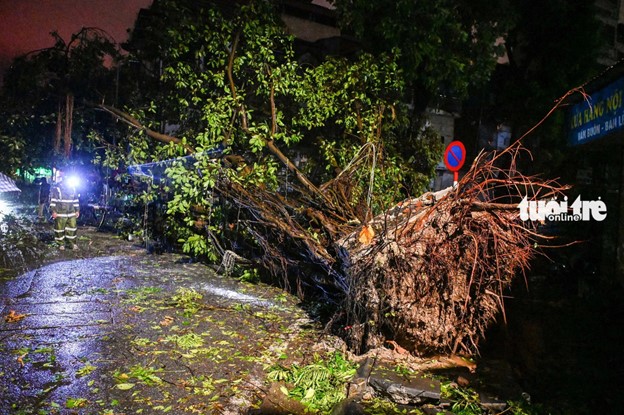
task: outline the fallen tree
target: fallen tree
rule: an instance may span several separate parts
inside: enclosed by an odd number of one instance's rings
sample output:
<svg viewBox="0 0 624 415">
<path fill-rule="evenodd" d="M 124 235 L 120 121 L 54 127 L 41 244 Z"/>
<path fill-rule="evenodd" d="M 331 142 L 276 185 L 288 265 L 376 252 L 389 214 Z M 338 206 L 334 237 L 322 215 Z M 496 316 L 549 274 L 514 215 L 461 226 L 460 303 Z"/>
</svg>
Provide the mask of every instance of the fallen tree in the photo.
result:
<svg viewBox="0 0 624 415">
<path fill-rule="evenodd" d="M 526 271 L 544 237 L 537 232 L 536 223 L 520 221 L 518 204 L 524 196 L 543 199 L 559 196 L 564 188 L 555 182 L 523 175 L 515 169 L 516 159 L 525 150 L 517 143 L 501 153 L 480 155 L 456 187 L 406 200 L 368 221 L 344 203 L 348 198 L 340 198 L 348 186 L 348 173 L 321 188 L 324 196 L 316 198 L 303 188 L 288 197 L 259 189 L 248 189 L 229 181 L 219 183 L 219 192 L 238 208 L 249 213 L 241 223 L 254 237 L 262 251 L 261 262 L 289 288 L 295 288 L 303 297 L 308 287 L 338 294 L 342 302 L 329 325 L 344 336 L 352 350 L 360 353 L 390 340 L 415 353 L 476 353 L 486 330 L 504 310 L 503 294 L 514 278 Z M 498 166 L 503 158 L 511 160 L 504 169 Z"/>
<path fill-rule="evenodd" d="M 243 223 L 262 249 L 262 264 L 289 287 L 296 286 L 298 293 L 304 296 L 306 286 L 340 294 L 341 303 L 327 326 L 344 337 L 352 350 L 361 353 L 389 341 L 417 354 L 450 353 L 478 354 L 479 343 L 486 331 L 504 311 L 503 295 L 516 277 L 522 277 L 549 238 L 539 233 L 539 223 L 520 219 L 519 203 L 526 197 L 530 200 L 557 198 L 568 188 L 552 180 L 522 174 L 517 168 L 518 158 L 531 155 L 521 144 L 523 137 L 502 152 L 480 153 L 456 187 L 406 200 L 370 219 L 370 192 L 366 201 L 354 206 L 351 192 L 357 184 L 351 177 L 357 171 L 373 171 L 374 155 L 361 152 L 351 164 L 334 179 L 322 185 L 314 192 L 304 185 L 288 197 L 261 189 L 250 190 L 227 182 L 218 184 L 219 192 L 236 206 L 250 214 Z M 578 91 L 574 89 L 568 92 L 543 119 L 548 117 L 566 97 Z M 524 135 L 530 134 L 541 122 Z"/>
<path fill-rule="evenodd" d="M 363 352 L 389 341 L 418 354 L 445 353 L 476 353 L 486 330 L 501 313 L 504 317 L 503 294 L 515 277 L 524 273 L 545 237 L 538 233 L 537 222 L 520 221 L 518 204 L 526 196 L 531 200 L 557 197 L 566 189 L 553 181 L 525 175 L 515 168 L 518 157 L 529 154 L 518 141 L 502 152 L 481 154 L 455 187 L 404 200 L 373 218 L 371 207 L 375 153 L 373 145 L 364 145 L 351 163 L 329 182 L 316 187 L 272 141 L 268 147 L 300 183 L 281 183 L 276 190 L 225 172 L 219 175 L 211 191 L 236 214 L 236 231 L 217 237 L 206 227 L 207 235 L 213 244 L 225 243 L 219 251 L 236 250 L 237 257 L 251 258 L 253 264 L 267 270 L 273 281 L 304 298 L 310 295 L 334 302 L 336 311 L 327 326 L 342 335 L 354 352 Z M 244 165 L 231 165 L 232 155 L 225 155 L 220 169 L 246 172 Z M 362 171 L 371 171 L 368 193 L 362 191 Z M 140 129 L 140 123 L 133 121 L 133 126 Z M 168 137 L 174 144 L 178 138 Z"/>
<path fill-rule="evenodd" d="M 252 4 L 226 16 L 212 9 L 175 8 L 166 10 L 186 16 L 176 30 L 166 29 L 165 47 L 158 49 L 156 57 L 167 56 L 162 69 L 160 104 L 152 96 L 129 114 L 103 104 L 98 106 L 137 131 L 115 152 L 107 160 L 166 165 L 168 181 L 158 196 L 168 192 L 167 214 L 171 231 L 187 252 L 215 260 L 219 252 L 227 264 L 244 256 L 254 267 L 266 269 L 271 280 L 296 293 L 334 302 L 336 312 L 328 325 L 344 334 L 353 350 L 362 352 L 388 339 L 415 352 L 476 352 L 479 340 L 502 306 L 501 294 L 513 277 L 528 267 L 538 236 L 532 224 L 519 222 L 517 203 L 524 197 L 550 197 L 561 190 L 556 184 L 519 174 L 514 168 L 516 157 L 524 151 L 518 143 L 492 158 L 484 153 L 455 189 L 393 203 L 424 187 L 439 161 L 440 141 L 403 103 L 405 92 L 396 53 L 378 56 L 362 53 L 352 59 L 331 57 L 314 66 L 300 64 L 274 13 L 265 13 L 265 3 Z M 174 138 L 159 130 L 164 120 L 179 127 Z M 218 161 L 210 152 L 219 145 L 224 155 Z M 502 168 L 497 164 L 505 157 L 512 161 Z M 150 29 L 160 34 L 161 25 Z"/>
<path fill-rule="evenodd" d="M 481 154 L 455 187 L 405 200 L 371 218 L 371 194 L 363 194 L 356 204 L 352 193 L 361 191 L 361 181 L 353 178 L 365 171 L 372 171 L 375 158 L 374 146 L 365 145 L 352 162 L 333 179 L 320 186 L 314 186 L 272 142 L 269 148 L 300 183 L 282 183 L 279 191 L 237 179 L 235 175 L 221 173 L 212 190 L 236 213 L 237 234 L 230 233 L 227 238 L 238 242 L 221 249 L 222 254 L 236 246 L 238 255 L 254 258 L 252 263 L 267 270 L 274 281 L 303 298 L 311 296 L 334 302 L 336 311 L 327 326 L 343 336 L 353 351 L 360 353 L 389 341 L 418 354 L 447 353 L 476 353 L 487 328 L 504 312 L 503 295 L 515 277 L 525 273 L 545 237 L 539 234 L 536 223 L 520 221 L 518 204 L 525 196 L 531 199 L 546 199 L 559 196 L 565 188 L 553 181 L 526 176 L 516 169 L 517 157 L 528 154 L 519 141 L 502 152 Z M 211 242 L 218 244 L 220 240 L 207 229 Z M 231 163 L 225 160 L 224 156 L 222 169 L 231 169 Z M 142 128 L 137 121 L 133 127 Z"/>
<path fill-rule="evenodd" d="M 513 168 L 503 169 L 495 166 L 499 158 L 511 155 L 513 160 L 521 150 L 519 144 L 489 160 L 483 153 L 456 187 L 406 200 L 375 218 L 361 231 L 346 236 L 337 242 L 349 288 L 341 318 L 348 325 L 344 335 L 353 349 L 363 351 L 392 339 L 406 349 L 420 353 L 444 352 L 473 354 L 478 352 L 478 345 L 486 330 L 504 310 L 503 295 L 515 277 L 524 274 L 544 237 L 538 234 L 535 223 L 520 222 L 518 204 L 524 196 L 543 198 L 556 197 L 564 189 L 556 183 L 522 175 Z M 374 237 L 362 237 L 366 233 Z"/>
</svg>

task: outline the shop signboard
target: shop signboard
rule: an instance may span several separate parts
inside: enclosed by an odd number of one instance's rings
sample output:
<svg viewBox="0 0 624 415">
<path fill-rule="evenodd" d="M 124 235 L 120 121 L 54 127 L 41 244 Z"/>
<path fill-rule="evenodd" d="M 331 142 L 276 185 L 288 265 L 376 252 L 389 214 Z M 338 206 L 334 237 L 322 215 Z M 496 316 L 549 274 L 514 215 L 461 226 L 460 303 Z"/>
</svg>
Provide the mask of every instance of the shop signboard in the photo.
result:
<svg viewBox="0 0 624 415">
<path fill-rule="evenodd" d="M 624 130 L 624 108 L 623 104 L 624 94 L 624 78 L 621 78 L 614 82 L 592 94 L 582 101 L 571 108 L 568 113 L 568 120 L 569 132 L 568 137 L 570 145 L 580 145 L 606 136 L 614 132 Z"/>
</svg>

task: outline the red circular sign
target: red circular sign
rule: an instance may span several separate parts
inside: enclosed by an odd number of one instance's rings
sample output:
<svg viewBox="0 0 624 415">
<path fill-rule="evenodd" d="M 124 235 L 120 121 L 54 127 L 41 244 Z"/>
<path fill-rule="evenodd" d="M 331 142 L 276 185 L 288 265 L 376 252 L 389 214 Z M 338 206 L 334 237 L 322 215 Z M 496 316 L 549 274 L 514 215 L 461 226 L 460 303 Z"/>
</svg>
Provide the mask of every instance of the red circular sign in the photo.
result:
<svg viewBox="0 0 624 415">
<path fill-rule="evenodd" d="M 466 158 L 466 151 L 464 145 L 459 141 L 452 141 L 448 146 L 445 151 L 444 156 L 444 162 L 449 171 L 456 172 L 463 166 Z"/>
</svg>

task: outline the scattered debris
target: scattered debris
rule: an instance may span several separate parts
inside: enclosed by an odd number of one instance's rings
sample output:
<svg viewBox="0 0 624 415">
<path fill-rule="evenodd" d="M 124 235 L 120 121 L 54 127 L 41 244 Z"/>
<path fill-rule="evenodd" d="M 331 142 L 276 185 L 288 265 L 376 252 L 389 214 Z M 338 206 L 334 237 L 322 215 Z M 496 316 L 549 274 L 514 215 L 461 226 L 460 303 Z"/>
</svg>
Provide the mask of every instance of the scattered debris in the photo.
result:
<svg viewBox="0 0 624 415">
<path fill-rule="evenodd" d="M 14 310 L 10 310 L 9 314 L 5 316 L 5 321 L 8 323 L 13 323 L 18 322 L 22 320 L 26 317 L 27 317 L 27 314 L 20 314 L 18 313 Z"/>
</svg>

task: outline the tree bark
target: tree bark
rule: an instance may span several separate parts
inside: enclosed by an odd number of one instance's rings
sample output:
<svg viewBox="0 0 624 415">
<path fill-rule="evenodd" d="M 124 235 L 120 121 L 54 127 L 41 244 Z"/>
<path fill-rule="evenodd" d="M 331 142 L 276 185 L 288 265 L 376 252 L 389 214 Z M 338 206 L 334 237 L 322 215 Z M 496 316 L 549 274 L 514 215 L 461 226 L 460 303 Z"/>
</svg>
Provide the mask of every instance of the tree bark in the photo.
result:
<svg viewBox="0 0 624 415">
<path fill-rule="evenodd" d="M 135 118 L 129 114 L 114 107 L 103 104 L 96 104 L 95 106 L 105 111 L 136 129 L 144 131 L 149 137 L 166 144 L 172 143 L 182 145 L 182 140 L 176 137 L 157 132 L 145 126 Z M 189 146 L 185 144 L 183 146 L 189 155 L 195 151 Z"/>
</svg>

